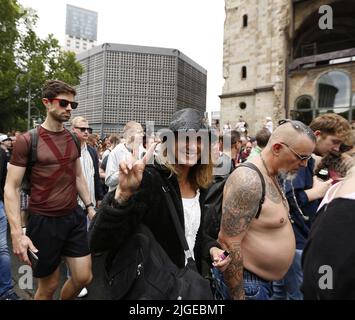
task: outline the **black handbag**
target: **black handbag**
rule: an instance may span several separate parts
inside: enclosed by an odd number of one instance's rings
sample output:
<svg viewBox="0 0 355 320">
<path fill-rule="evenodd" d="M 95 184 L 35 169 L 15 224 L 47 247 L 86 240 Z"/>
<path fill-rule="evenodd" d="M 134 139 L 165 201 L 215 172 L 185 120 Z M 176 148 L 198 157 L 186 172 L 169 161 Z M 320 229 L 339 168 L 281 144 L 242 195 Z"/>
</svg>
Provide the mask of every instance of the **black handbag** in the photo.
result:
<svg viewBox="0 0 355 320">
<path fill-rule="evenodd" d="M 160 174 L 155 174 L 161 183 L 170 213 L 180 241 L 184 250 L 187 263 L 184 268 L 180 269 L 173 263 L 167 254 L 157 241 L 148 227 L 141 223 L 123 246 L 111 253 L 106 261 L 106 270 L 107 282 L 110 289 L 112 299 L 120 299 L 135 300 L 139 299 L 162 300 L 213 300 L 213 297 L 209 280 L 205 279 L 197 270 L 196 265 L 189 250 L 187 242 L 174 205 L 171 196 L 168 186 L 164 183 Z"/>
</svg>

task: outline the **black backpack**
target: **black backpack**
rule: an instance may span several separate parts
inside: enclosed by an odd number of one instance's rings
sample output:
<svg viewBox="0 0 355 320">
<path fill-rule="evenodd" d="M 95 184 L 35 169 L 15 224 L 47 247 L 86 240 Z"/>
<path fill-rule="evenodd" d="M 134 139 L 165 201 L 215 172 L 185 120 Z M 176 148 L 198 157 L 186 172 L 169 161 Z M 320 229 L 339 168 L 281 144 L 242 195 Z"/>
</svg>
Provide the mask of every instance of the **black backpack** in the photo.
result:
<svg viewBox="0 0 355 320">
<path fill-rule="evenodd" d="M 229 175 L 226 177 L 218 177 L 209 189 L 206 196 L 204 205 L 205 209 L 206 219 L 205 225 L 205 229 L 208 235 L 212 237 L 213 239 L 217 239 L 220 228 L 220 224 L 221 220 L 222 210 L 223 192 L 226 180 L 228 179 Z M 235 169 L 242 167 L 247 167 L 257 172 L 260 178 L 262 186 L 262 196 L 259 203 L 259 208 L 257 213 L 255 217 L 256 219 L 259 217 L 261 209 L 265 199 L 265 181 L 263 176 L 258 168 L 254 164 L 249 162 L 245 162 L 238 165 Z"/>
<path fill-rule="evenodd" d="M 26 194 L 29 195 L 31 194 L 31 179 L 32 169 L 35 164 L 37 160 L 37 150 L 39 131 L 39 127 L 37 128 L 32 129 L 28 132 L 30 133 L 30 138 L 31 146 L 28 158 L 28 162 L 21 186 L 22 191 Z M 75 134 L 68 130 L 68 131 L 71 135 L 75 143 L 78 150 L 79 155 L 80 157 L 81 151 L 81 144 L 79 140 Z"/>
</svg>

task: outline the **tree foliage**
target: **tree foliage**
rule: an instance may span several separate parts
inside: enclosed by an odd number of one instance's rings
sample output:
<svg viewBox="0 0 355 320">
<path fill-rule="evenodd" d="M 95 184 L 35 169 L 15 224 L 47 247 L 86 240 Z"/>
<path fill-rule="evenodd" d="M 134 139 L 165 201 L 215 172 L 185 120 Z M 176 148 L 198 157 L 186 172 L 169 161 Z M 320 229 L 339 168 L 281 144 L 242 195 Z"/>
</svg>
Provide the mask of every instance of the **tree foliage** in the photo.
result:
<svg viewBox="0 0 355 320">
<path fill-rule="evenodd" d="M 46 114 L 41 102 L 41 88 L 44 82 L 49 79 L 60 79 L 72 85 L 78 85 L 84 68 L 75 60 L 75 53 L 63 51 L 60 47 L 58 40 L 50 34 L 44 39 L 40 39 L 34 31 L 38 18 L 35 12 L 31 9 L 25 9 L 15 0 L 0 0 L 0 113 L 0 132 L 6 132 L 13 129 L 22 130 L 26 130 L 27 126 L 27 116 L 28 102 L 30 99 L 32 108 L 31 114 L 38 116 L 40 111 L 42 119 Z"/>
</svg>

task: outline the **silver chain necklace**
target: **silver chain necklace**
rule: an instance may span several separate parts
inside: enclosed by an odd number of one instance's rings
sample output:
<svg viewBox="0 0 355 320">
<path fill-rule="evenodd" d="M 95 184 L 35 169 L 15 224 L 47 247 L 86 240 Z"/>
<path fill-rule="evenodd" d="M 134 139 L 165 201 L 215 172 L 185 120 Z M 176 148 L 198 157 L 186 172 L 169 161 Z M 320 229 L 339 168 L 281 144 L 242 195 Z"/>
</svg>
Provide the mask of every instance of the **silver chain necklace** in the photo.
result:
<svg viewBox="0 0 355 320">
<path fill-rule="evenodd" d="M 290 181 L 292 193 L 292 197 L 293 199 L 295 204 L 298 211 L 306 222 L 307 221 L 309 220 L 309 217 L 305 215 L 304 214 L 299 205 L 297 199 L 295 195 L 294 187 L 292 181 Z M 286 180 L 284 180 L 283 183 L 283 189 L 286 190 Z"/>
</svg>

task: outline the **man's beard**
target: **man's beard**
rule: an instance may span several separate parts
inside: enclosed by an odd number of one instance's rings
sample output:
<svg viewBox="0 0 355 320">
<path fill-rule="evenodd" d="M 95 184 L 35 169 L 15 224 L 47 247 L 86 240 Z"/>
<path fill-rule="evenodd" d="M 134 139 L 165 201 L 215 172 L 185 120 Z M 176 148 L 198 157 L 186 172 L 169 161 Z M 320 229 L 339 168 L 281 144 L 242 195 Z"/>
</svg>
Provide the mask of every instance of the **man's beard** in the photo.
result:
<svg viewBox="0 0 355 320">
<path fill-rule="evenodd" d="M 68 121 L 69 121 L 71 115 L 70 114 L 68 115 L 60 115 L 55 112 L 52 112 L 51 114 L 53 119 L 60 123 L 64 123 Z"/>
<path fill-rule="evenodd" d="M 288 172 L 283 169 L 280 169 L 278 172 L 278 176 L 283 180 L 293 181 L 297 175 L 297 172 L 293 173 Z"/>
</svg>

